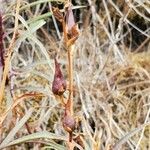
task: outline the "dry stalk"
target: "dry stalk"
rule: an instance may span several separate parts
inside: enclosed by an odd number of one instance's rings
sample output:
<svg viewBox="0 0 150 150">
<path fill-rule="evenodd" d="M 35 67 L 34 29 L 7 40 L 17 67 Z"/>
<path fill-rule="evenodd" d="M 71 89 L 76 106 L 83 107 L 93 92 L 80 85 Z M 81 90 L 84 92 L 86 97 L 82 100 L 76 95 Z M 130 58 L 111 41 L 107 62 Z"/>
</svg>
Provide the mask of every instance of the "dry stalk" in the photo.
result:
<svg viewBox="0 0 150 150">
<path fill-rule="evenodd" d="M 73 115 L 73 56 L 74 46 L 73 45 L 69 47 L 68 50 L 68 59 L 69 67 L 68 65 L 69 79 L 69 95 L 68 102 L 67 102 L 69 106 L 71 115 Z"/>
<path fill-rule="evenodd" d="M 4 70 L 3 73 L 2 77 L 2 81 L 0 85 L 0 106 L 2 106 L 2 102 L 4 94 L 6 80 L 8 75 L 10 62 L 12 51 L 13 53 L 13 49 L 16 37 L 18 26 L 18 20 L 19 10 L 20 4 L 20 0 L 17 0 L 16 5 L 16 9 L 15 20 L 15 24 L 13 36 L 10 44 L 7 51 L 7 56 L 5 60 Z M 2 119 L 3 121 L 3 110 L 4 109 L 0 108 L 0 112 L 2 115 L 0 116 L 0 120 L 1 120 Z M 2 127 L 2 122 L 0 121 L 0 139 L 1 139 L 2 128 L 1 125 Z M 7 111 L 7 109 L 5 113 L 4 111 L 4 115 Z"/>
<path fill-rule="evenodd" d="M 66 3 L 64 8 L 65 12 L 65 16 L 63 16 L 63 15 L 58 8 L 54 8 L 52 9 L 55 17 L 58 20 L 62 23 L 64 38 L 64 43 L 66 47 L 67 51 L 68 59 L 68 71 L 69 89 L 69 93 L 67 101 L 64 106 L 65 107 L 65 111 L 62 123 L 64 128 L 69 134 L 69 139 L 68 146 L 70 150 L 72 150 L 74 146 L 72 144 L 72 137 L 76 122 L 73 116 L 73 58 L 74 46 L 75 42 L 77 39 L 79 34 L 75 23 L 73 14 L 72 9 L 71 3 L 69 2 L 67 3 Z M 54 77 L 53 85 L 55 85 L 57 85 L 52 87 L 59 87 L 58 92 L 63 86 L 61 83 L 63 79 L 61 74 L 60 72 L 57 81 L 60 81 L 56 84 L 56 81 Z M 64 94 L 62 93 L 58 96 L 62 96 Z M 54 91 L 53 93 L 55 94 Z"/>
<path fill-rule="evenodd" d="M 0 92 L 1 90 L 0 95 L 0 104 L 2 107 L 2 101 L 4 94 L 5 85 L 9 70 L 10 61 L 12 52 L 13 52 L 14 45 L 16 38 L 18 27 L 18 18 L 19 14 L 20 0 L 17 0 L 16 3 L 16 9 L 15 20 L 15 24 L 13 36 L 10 44 L 8 48 L 6 57 L 5 61 L 5 65 L 3 75 L 2 81 L 0 87 Z M 2 111 L 1 109 L 0 111 Z"/>
</svg>

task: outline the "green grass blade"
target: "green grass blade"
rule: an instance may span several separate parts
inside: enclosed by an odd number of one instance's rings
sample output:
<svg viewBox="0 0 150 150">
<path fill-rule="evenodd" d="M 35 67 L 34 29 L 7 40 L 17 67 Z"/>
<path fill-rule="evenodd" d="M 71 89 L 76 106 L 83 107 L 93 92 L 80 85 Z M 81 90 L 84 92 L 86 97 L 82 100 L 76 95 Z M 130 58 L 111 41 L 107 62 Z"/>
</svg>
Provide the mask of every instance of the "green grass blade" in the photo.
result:
<svg viewBox="0 0 150 150">
<path fill-rule="evenodd" d="M 7 145 L 2 143 L 0 147 L 1 148 L 3 148 L 7 146 L 7 147 L 10 146 L 18 144 L 32 140 L 43 138 L 49 139 L 52 140 L 58 140 L 67 141 L 67 138 L 63 136 L 56 135 L 56 134 L 45 131 L 41 131 L 43 132 L 32 133 L 34 134 L 27 135 L 18 139 L 14 140 L 8 144 L 7 142 Z"/>
</svg>

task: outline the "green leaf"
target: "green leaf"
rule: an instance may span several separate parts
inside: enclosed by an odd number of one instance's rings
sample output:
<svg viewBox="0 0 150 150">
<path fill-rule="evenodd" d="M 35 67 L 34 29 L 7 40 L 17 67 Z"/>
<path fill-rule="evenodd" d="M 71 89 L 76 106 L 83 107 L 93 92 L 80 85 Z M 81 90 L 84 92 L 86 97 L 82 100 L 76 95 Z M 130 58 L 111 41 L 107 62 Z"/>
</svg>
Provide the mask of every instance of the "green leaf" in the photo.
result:
<svg viewBox="0 0 150 150">
<path fill-rule="evenodd" d="M 27 23 L 30 24 L 39 20 L 45 19 L 44 20 L 47 18 L 52 16 L 52 13 L 50 12 L 43 14 L 28 20 Z"/>
<path fill-rule="evenodd" d="M 58 2 L 62 2 L 62 3 L 66 1 L 64 0 L 40 0 L 33 2 L 26 5 L 20 8 L 20 11 L 22 11 L 28 8 L 32 7 L 36 5 L 38 5 L 42 3 L 51 2 L 55 1 Z"/>
<path fill-rule="evenodd" d="M 45 131 L 41 131 L 43 132 L 32 133 L 34 134 L 27 135 L 18 139 L 14 140 L 8 144 L 8 143 L 3 144 L 3 142 L 0 146 L 0 149 L 6 147 L 18 144 L 32 140 L 38 139 L 40 138 L 44 138 L 52 140 L 58 140 L 67 141 L 67 138 L 63 136 L 56 135 L 56 134 Z M 54 143 L 53 145 L 51 141 L 50 145 L 53 146 L 54 146 Z M 60 148 L 64 148 L 59 146 L 61 145 L 58 146 L 59 148 L 61 150 Z M 61 149 L 63 150 L 65 149 Z"/>
<path fill-rule="evenodd" d="M 40 28 L 46 23 L 44 20 L 38 20 L 30 24 L 30 28 L 32 34 L 33 33 Z"/>
<path fill-rule="evenodd" d="M 60 150 L 67 150 L 67 148 L 59 144 L 58 144 L 55 142 L 51 140 L 52 141 L 50 141 L 45 145 L 49 145 L 48 146 L 44 146 L 41 150 L 53 149 Z"/>
</svg>

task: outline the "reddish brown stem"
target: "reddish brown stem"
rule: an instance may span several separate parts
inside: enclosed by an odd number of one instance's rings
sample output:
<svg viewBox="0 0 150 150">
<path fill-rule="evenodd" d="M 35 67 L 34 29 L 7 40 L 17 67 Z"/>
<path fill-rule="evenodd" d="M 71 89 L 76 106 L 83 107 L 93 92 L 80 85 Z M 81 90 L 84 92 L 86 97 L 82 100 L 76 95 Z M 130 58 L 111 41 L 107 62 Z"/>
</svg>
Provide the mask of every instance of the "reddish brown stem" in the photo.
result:
<svg viewBox="0 0 150 150">
<path fill-rule="evenodd" d="M 69 133 L 69 142 L 72 142 L 72 135 L 73 137 L 72 133 L 73 132 Z"/>
<path fill-rule="evenodd" d="M 3 43 L 3 34 L 2 21 L 2 16 L 0 12 L 0 66 L 4 66 L 4 55 L 3 52 L 4 54 Z"/>
</svg>

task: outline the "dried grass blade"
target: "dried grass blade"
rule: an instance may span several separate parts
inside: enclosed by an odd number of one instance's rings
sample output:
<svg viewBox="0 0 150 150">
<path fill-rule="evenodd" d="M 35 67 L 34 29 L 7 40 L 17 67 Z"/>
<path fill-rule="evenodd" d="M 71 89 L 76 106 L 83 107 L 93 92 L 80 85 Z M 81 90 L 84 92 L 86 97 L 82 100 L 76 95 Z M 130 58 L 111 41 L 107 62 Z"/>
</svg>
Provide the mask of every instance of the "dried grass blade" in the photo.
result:
<svg viewBox="0 0 150 150">
<path fill-rule="evenodd" d="M 115 145 L 113 149 L 114 150 L 119 150 L 121 147 L 121 145 L 128 141 L 129 138 L 133 136 L 138 132 L 148 125 L 150 125 L 150 122 L 149 122 L 147 123 L 146 123 L 137 128 L 136 128 L 127 134 L 118 141 Z"/>
<path fill-rule="evenodd" d="M 12 141 L 15 135 L 26 122 L 31 116 L 33 111 L 32 107 L 30 110 L 29 108 L 29 110 L 24 116 L 16 125 L 9 133 L 5 139 L 3 141 L 0 146 L 0 149 L 2 149 L 2 148 L 7 146 L 9 143 L 10 142 Z"/>
</svg>

